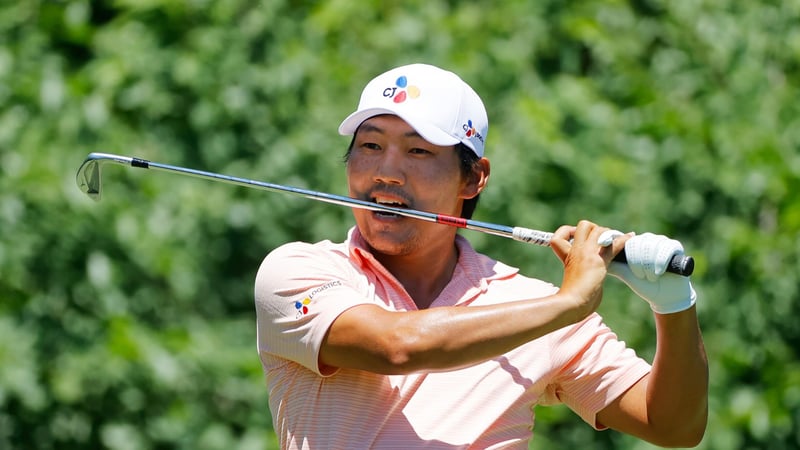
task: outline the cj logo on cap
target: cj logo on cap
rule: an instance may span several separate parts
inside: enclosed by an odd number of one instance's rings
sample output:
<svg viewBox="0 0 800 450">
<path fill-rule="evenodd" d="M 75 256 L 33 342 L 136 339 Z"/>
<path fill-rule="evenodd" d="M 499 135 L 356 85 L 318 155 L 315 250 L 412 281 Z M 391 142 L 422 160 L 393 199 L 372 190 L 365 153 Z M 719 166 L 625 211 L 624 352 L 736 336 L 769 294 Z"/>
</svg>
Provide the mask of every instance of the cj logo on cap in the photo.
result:
<svg viewBox="0 0 800 450">
<path fill-rule="evenodd" d="M 484 143 L 484 138 L 473 125 L 472 120 L 468 120 L 467 123 L 462 125 L 462 128 L 465 132 L 466 137 L 469 138 L 476 137 L 480 142 Z"/>
<path fill-rule="evenodd" d="M 409 86 L 406 76 L 400 76 L 395 82 L 395 86 L 386 88 L 383 92 L 383 97 L 392 98 L 393 102 L 398 104 L 403 102 L 409 98 L 413 99 L 419 97 L 420 91 L 418 87 L 414 86 Z"/>
</svg>

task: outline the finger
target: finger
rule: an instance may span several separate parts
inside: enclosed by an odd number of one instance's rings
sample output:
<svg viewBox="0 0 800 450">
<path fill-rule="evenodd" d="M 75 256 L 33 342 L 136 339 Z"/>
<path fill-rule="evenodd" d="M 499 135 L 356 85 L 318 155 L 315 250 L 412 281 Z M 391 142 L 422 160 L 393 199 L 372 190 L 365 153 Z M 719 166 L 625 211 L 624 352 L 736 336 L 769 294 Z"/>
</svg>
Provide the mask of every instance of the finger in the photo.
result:
<svg viewBox="0 0 800 450">
<path fill-rule="evenodd" d="M 664 239 L 660 240 L 656 249 L 656 255 L 654 259 L 654 274 L 659 277 L 665 273 L 670 261 L 675 254 L 684 254 L 683 246 L 679 241 L 665 237 Z"/>
<path fill-rule="evenodd" d="M 557 240 L 569 241 L 573 239 L 576 230 L 576 226 L 567 225 L 563 225 L 557 229 L 553 234 L 552 239 Z"/>
<path fill-rule="evenodd" d="M 576 227 L 568 225 L 563 225 L 556 230 L 553 235 L 550 242 L 550 246 L 558 258 L 563 262 L 564 262 L 571 249 L 571 244 L 570 242 L 574 235 Z"/>
<path fill-rule="evenodd" d="M 614 239 L 610 246 L 613 255 L 615 256 L 624 250 L 627 242 L 630 239 L 636 235 L 635 232 L 628 232 L 630 233 L 620 235 Z"/>
<path fill-rule="evenodd" d="M 658 277 L 655 272 L 655 263 L 654 259 L 658 244 L 663 240 L 668 238 L 650 233 L 645 233 L 629 241 L 626 245 L 626 253 L 628 264 L 633 272 L 638 278 L 650 281 L 655 281 Z"/>
<path fill-rule="evenodd" d="M 601 241 L 605 240 L 605 236 L 614 236 L 614 230 L 610 230 L 609 228 L 595 225 L 587 239 L 586 244 L 592 246 L 599 254 L 607 264 L 614 258 L 613 248 L 610 244 L 614 242 L 612 238 L 609 245 L 603 246 Z"/>
<path fill-rule="evenodd" d="M 597 225 L 587 220 L 581 220 L 577 225 L 573 238 L 576 243 L 582 243 L 587 240 L 592 233 L 597 227 Z M 596 235 L 592 241 L 596 243 L 598 235 L 597 237 Z"/>
<path fill-rule="evenodd" d="M 602 247 L 607 247 L 611 245 L 616 238 L 623 236 L 623 233 L 617 230 L 606 230 L 599 236 L 598 240 L 598 244 Z"/>
</svg>

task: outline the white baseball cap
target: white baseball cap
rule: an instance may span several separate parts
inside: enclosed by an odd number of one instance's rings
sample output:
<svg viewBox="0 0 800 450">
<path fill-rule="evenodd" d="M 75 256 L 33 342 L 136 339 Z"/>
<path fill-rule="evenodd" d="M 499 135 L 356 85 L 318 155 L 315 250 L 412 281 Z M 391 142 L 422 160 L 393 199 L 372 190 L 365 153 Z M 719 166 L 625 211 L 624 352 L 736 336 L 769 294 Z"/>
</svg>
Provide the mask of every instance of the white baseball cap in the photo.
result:
<svg viewBox="0 0 800 450">
<path fill-rule="evenodd" d="M 488 119 L 483 103 L 475 91 L 454 73 L 428 64 L 412 64 L 392 69 L 376 77 L 367 84 L 362 93 L 357 110 L 346 118 L 339 127 L 339 133 L 343 135 L 353 135 L 362 122 L 376 115 L 387 114 L 396 115 L 406 122 L 427 141 L 433 144 L 444 146 L 462 143 L 471 149 L 481 158 L 484 153 L 485 140 L 488 132 Z"/>
</svg>

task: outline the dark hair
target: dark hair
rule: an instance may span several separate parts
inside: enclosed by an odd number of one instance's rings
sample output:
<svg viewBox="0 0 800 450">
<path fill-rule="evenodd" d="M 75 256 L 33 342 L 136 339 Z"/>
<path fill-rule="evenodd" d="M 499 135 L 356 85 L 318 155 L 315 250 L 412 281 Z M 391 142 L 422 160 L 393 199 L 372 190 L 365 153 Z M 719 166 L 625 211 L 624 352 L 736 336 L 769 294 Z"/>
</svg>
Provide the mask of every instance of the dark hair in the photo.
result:
<svg viewBox="0 0 800 450">
<path fill-rule="evenodd" d="M 471 149 L 461 142 L 455 146 L 458 154 L 462 176 L 467 177 L 473 176 L 475 169 L 478 169 L 478 162 L 480 161 L 480 157 Z M 480 196 L 479 192 L 475 197 L 465 200 L 462 206 L 461 218 L 470 219 L 475 211 Z"/>
<path fill-rule="evenodd" d="M 471 149 L 463 143 L 459 143 L 454 146 L 459 159 L 462 176 L 466 178 L 473 176 L 474 171 L 477 167 L 480 157 Z M 463 201 L 462 210 L 460 217 L 466 219 L 470 219 L 476 209 L 480 194 L 474 197 Z M 345 163 L 348 161 L 355 141 L 355 133 L 348 147 L 343 159 Z"/>
</svg>

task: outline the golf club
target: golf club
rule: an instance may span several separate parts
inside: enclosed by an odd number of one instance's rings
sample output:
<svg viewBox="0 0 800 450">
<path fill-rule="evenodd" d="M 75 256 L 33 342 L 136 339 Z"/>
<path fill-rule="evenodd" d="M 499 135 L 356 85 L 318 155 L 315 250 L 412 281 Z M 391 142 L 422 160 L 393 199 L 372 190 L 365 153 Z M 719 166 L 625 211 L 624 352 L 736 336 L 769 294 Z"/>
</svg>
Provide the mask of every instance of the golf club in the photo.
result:
<svg viewBox="0 0 800 450">
<path fill-rule="evenodd" d="M 535 230 L 527 228 L 506 226 L 446 215 L 388 206 L 333 194 L 224 175 L 215 173 L 154 162 L 138 158 L 104 153 L 90 153 L 80 167 L 76 176 L 77 186 L 93 200 L 99 201 L 101 197 L 101 166 L 106 163 L 111 163 L 125 166 L 169 172 L 246 187 L 292 194 L 310 199 L 349 207 L 389 213 L 481 232 L 542 246 L 549 246 L 553 233 Z M 694 261 L 692 257 L 684 255 L 674 255 L 666 271 L 688 277 L 694 271 Z M 624 251 L 615 256 L 615 261 L 626 262 Z"/>
</svg>

